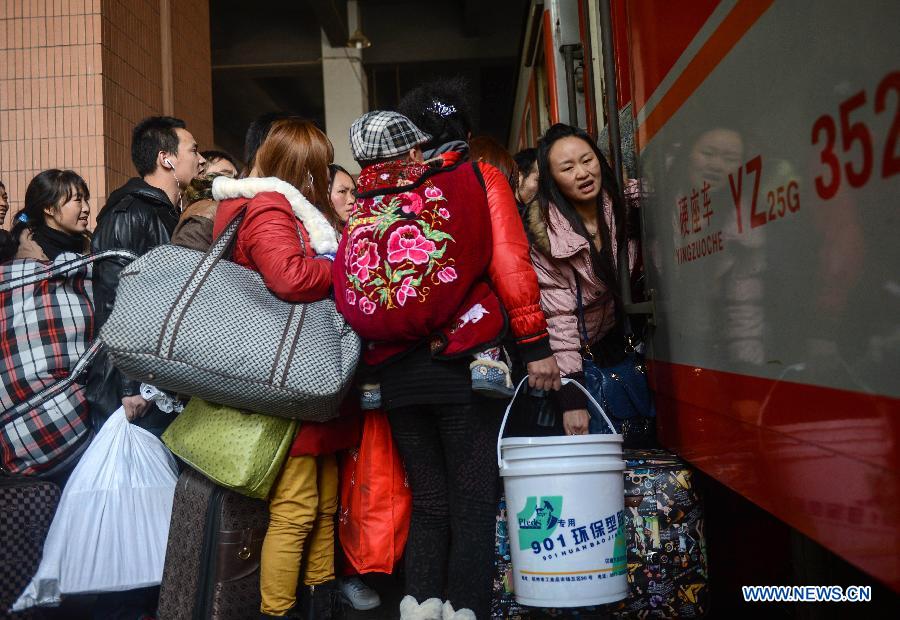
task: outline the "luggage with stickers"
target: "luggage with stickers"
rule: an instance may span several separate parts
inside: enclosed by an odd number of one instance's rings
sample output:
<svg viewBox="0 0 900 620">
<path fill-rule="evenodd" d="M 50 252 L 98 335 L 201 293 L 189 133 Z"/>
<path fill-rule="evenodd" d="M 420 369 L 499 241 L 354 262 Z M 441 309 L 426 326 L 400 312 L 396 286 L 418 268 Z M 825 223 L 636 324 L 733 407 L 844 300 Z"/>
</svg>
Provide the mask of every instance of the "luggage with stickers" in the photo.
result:
<svg viewBox="0 0 900 620">
<path fill-rule="evenodd" d="M 674 454 L 661 450 L 626 450 L 625 486 L 629 597 L 615 606 L 615 616 L 624 618 L 699 618 L 704 616 L 709 606 L 708 573 L 703 506 L 693 479 L 693 470 Z"/>
</svg>

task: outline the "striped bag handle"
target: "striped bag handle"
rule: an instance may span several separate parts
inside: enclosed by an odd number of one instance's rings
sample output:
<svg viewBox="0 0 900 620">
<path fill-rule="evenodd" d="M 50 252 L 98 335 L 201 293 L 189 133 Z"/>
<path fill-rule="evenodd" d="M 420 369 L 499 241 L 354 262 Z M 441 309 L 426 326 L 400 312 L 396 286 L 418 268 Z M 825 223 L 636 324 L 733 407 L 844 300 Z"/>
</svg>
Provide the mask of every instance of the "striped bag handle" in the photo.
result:
<svg viewBox="0 0 900 620">
<path fill-rule="evenodd" d="M 32 273 L 0 282 L 0 293 L 7 292 L 14 289 L 30 285 L 75 271 L 85 266 L 101 260 L 113 258 L 120 258 L 132 261 L 138 257 L 134 253 L 123 250 L 108 250 L 99 253 L 86 255 L 58 264 L 53 264 Z"/>
</svg>

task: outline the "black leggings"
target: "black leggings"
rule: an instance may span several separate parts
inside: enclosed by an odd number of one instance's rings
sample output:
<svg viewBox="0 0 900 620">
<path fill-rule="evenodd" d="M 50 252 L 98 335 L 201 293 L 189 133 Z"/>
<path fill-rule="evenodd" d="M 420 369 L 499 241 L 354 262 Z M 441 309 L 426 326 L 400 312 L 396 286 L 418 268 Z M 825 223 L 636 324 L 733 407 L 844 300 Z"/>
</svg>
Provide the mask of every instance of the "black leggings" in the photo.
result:
<svg viewBox="0 0 900 620">
<path fill-rule="evenodd" d="M 412 520 L 405 554 L 406 593 L 415 597 L 419 602 L 432 597 L 449 600 L 455 609 L 468 608 L 480 619 L 489 617 L 494 569 L 495 533 L 499 484 L 496 457 L 496 442 L 503 410 L 500 403 L 475 398 L 472 405 L 428 405 L 400 408 L 389 412 L 393 435 L 404 461 L 413 497 Z"/>
</svg>

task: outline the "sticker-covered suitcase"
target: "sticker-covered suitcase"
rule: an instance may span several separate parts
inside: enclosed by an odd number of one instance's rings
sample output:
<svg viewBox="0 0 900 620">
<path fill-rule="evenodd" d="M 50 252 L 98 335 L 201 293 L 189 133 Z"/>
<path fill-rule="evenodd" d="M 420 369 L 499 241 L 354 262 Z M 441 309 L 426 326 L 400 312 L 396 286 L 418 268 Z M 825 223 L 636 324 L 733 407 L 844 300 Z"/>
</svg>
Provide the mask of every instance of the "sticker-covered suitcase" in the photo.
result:
<svg viewBox="0 0 900 620">
<path fill-rule="evenodd" d="M 54 482 L 20 476 L 8 476 L 0 474 L 0 542 L 0 618 L 6 618 L 8 610 L 32 579 L 41 561 L 44 542 L 60 498 L 60 489 Z M 38 616 L 35 609 L 11 616 L 23 620 Z"/>
<path fill-rule="evenodd" d="M 529 612 L 533 609 L 518 604 L 515 600 L 513 592 L 513 578 L 507 521 L 507 510 L 505 497 L 501 497 L 496 523 L 496 537 L 495 570 L 491 611 L 492 620 L 508 619 L 513 620 L 524 620 L 532 617 Z"/>
<path fill-rule="evenodd" d="M 708 579 L 702 503 L 694 486 L 692 469 L 676 456 L 663 450 L 626 450 L 625 493 L 629 597 L 618 603 L 591 608 L 563 609 L 539 609 L 522 606 L 515 601 L 512 584 L 505 501 L 501 498 L 497 524 L 494 591 L 492 603 L 492 619 L 531 620 L 552 617 L 583 618 L 620 618 L 624 620 L 652 618 L 699 618 L 704 616 L 709 605 Z"/>
<path fill-rule="evenodd" d="M 241 495 L 217 485 L 198 472 L 186 467 L 179 479 L 176 489 L 157 616 L 160 620 L 241 620 L 258 617 L 260 606 L 259 573 L 261 548 L 268 524 L 268 510 L 266 502 Z"/>
<path fill-rule="evenodd" d="M 626 450 L 625 490 L 629 597 L 613 607 L 615 617 L 626 619 L 639 618 L 699 618 L 704 616 L 709 606 L 708 574 L 703 507 L 693 480 L 693 470 L 676 456 L 663 450 Z"/>
</svg>

